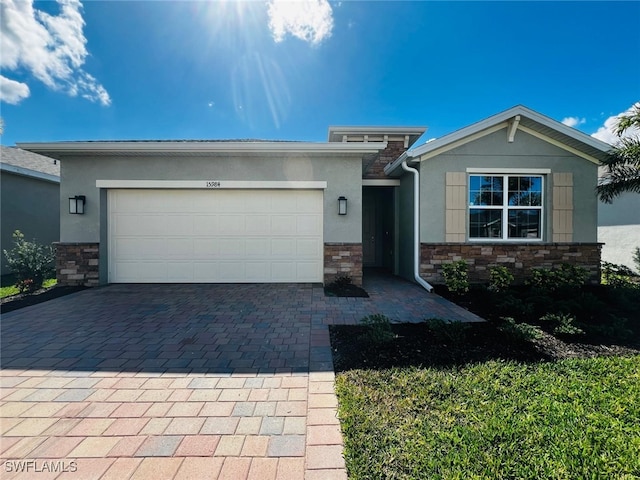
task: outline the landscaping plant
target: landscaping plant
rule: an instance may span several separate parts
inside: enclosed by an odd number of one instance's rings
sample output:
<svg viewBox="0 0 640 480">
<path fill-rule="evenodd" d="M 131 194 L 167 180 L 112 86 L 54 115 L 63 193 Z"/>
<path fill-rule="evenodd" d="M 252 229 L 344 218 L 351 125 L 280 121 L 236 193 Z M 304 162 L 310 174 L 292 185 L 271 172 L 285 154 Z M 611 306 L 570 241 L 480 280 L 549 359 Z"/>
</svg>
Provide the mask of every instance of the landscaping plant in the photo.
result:
<svg viewBox="0 0 640 480">
<path fill-rule="evenodd" d="M 368 340 L 372 343 L 377 344 L 385 343 L 396 337 L 392 330 L 390 319 L 384 315 L 380 314 L 373 314 L 362 318 L 360 322 L 363 325 L 367 327 L 365 335 Z"/>
<path fill-rule="evenodd" d="M 463 294 L 469 291 L 468 268 L 467 262 L 463 260 L 459 260 L 454 262 L 446 264 L 442 264 L 442 274 L 445 280 L 445 284 L 451 293 L 459 295 Z"/>
<path fill-rule="evenodd" d="M 513 274 L 509 270 L 509 269 L 503 266 L 493 266 L 489 268 L 490 277 L 489 290 L 496 292 L 503 292 L 509 288 L 512 283 L 514 279 Z"/>
<path fill-rule="evenodd" d="M 32 292 L 42 287 L 44 280 L 50 277 L 54 272 L 55 249 L 51 246 L 47 246 L 25 240 L 24 234 L 17 229 L 13 234 L 15 247 L 10 250 L 3 250 L 8 265 L 16 280 L 16 286 L 20 292 Z"/>
</svg>

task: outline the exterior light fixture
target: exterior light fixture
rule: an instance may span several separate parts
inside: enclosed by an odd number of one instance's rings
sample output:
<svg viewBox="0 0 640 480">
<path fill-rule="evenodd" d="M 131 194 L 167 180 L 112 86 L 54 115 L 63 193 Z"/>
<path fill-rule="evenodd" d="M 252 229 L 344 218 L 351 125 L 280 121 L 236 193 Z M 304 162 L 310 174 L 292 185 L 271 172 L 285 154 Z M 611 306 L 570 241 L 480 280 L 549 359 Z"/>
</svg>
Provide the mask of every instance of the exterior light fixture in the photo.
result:
<svg viewBox="0 0 640 480">
<path fill-rule="evenodd" d="M 86 198 L 83 194 L 75 197 L 69 197 L 69 214 L 84 214 Z"/>
<path fill-rule="evenodd" d="M 347 213 L 347 198 L 341 195 L 338 199 L 338 214 L 341 215 L 346 215 Z"/>
</svg>

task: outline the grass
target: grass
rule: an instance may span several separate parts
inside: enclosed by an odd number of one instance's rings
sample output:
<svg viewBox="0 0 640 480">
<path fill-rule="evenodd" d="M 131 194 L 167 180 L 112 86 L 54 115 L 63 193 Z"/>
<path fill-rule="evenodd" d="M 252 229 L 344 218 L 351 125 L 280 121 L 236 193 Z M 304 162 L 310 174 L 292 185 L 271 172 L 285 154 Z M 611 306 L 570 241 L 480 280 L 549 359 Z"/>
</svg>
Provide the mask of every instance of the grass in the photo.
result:
<svg viewBox="0 0 640 480">
<path fill-rule="evenodd" d="M 383 370 L 351 370 L 337 375 L 336 385 L 349 479 L 638 479 L 640 475 L 640 356 L 628 357 L 603 357 L 534 363 L 495 361 L 445 368 L 394 368 Z"/>
<path fill-rule="evenodd" d="M 0 298 L 4 298 L 10 296 L 20 293 L 18 288 L 14 285 L 9 285 L 0 287 Z M 43 282 L 43 288 L 48 288 L 53 286 L 57 284 L 57 279 L 48 279 Z"/>
</svg>

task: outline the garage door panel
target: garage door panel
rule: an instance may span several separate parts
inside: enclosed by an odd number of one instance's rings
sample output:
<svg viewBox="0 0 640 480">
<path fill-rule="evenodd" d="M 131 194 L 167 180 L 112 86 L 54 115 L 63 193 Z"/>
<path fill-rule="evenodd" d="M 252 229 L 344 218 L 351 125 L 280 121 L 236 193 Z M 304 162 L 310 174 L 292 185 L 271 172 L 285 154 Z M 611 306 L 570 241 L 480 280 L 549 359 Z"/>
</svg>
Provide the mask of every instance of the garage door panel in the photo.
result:
<svg viewBox="0 0 640 480">
<path fill-rule="evenodd" d="M 219 257 L 224 258 L 244 257 L 245 249 L 244 243 L 244 239 L 240 238 L 223 238 L 217 240 L 219 247 Z"/>
<path fill-rule="evenodd" d="M 202 215 L 198 214 L 193 216 L 193 233 L 196 235 L 216 235 L 220 233 L 220 229 L 217 215 Z"/>
<path fill-rule="evenodd" d="M 261 236 L 265 234 L 265 232 L 269 232 L 270 226 L 270 220 L 268 215 L 257 215 L 249 214 L 245 216 L 245 224 L 246 228 L 245 233 L 248 235 L 256 235 Z"/>
<path fill-rule="evenodd" d="M 295 277 L 296 267 L 294 262 L 272 262 L 271 274 L 273 281 L 278 282 L 283 282 L 290 281 L 286 279 L 289 279 Z"/>
<path fill-rule="evenodd" d="M 321 233 L 322 229 L 321 219 L 316 215 L 296 215 L 296 233 L 300 235 L 306 235 L 317 236 Z"/>
<path fill-rule="evenodd" d="M 219 242 L 216 241 L 210 238 L 195 238 L 193 242 L 194 244 L 194 257 L 199 258 L 205 259 L 216 258 L 219 254 Z"/>
<path fill-rule="evenodd" d="M 296 231 L 296 220 L 294 216 L 288 215 L 271 215 L 271 228 L 270 233 L 274 235 L 295 235 Z"/>
<path fill-rule="evenodd" d="M 111 190 L 108 192 L 109 206 L 109 280 L 115 282 L 322 282 L 323 243 L 322 234 L 323 212 L 323 193 L 318 190 Z"/>
<path fill-rule="evenodd" d="M 167 272 L 171 272 L 171 281 L 180 282 L 186 282 L 190 281 L 193 277 L 193 266 L 192 262 L 167 262 Z"/>
<path fill-rule="evenodd" d="M 272 241 L 268 238 L 247 238 L 245 241 L 245 253 L 248 258 L 253 258 L 257 257 L 264 258 L 268 258 L 270 255 L 271 249 L 270 245 Z"/>
<path fill-rule="evenodd" d="M 219 228 L 219 233 L 226 235 L 241 235 L 245 233 L 245 218 L 240 215 L 236 215 L 226 214 L 220 216 L 218 220 Z"/>
<path fill-rule="evenodd" d="M 296 239 L 295 244 L 296 253 L 298 257 L 313 259 L 318 255 L 318 252 L 322 252 L 321 243 L 318 239 L 308 238 L 302 239 Z"/>
<path fill-rule="evenodd" d="M 261 262 L 255 262 L 249 261 L 245 263 L 245 276 L 247 281 L 252 282 L 260 283 L 261 282 L 268 282 L 270 278 L 270 267 L 269 263 L 265 261 Z"/>
<path fill-rule="evenodd" d="M 171 238 L 167 239 L 164 243 L 165 255 L 169 258 L 175 257 L 182 258 L 192 258 L 194 249 L 193 243 L 193 239 L 189 237 L 184 238 Z"/>
<path fill-rule="evenodd" d="M 295 253 L 296 246 L 294 238 L 275 238 L 271 240 L 271 255 L 274 257 L 284 258 L 285 259 L 292 255 L 290 254 Z"/>
<path fill-rule="evenodd" d="M 298 262 L 296 266 L 297 270 L 296 274 L 300 281 L 313 282 L 312 278 L 317 278 L 319 273 L 318 266 L 316 262 Z"/>
<path fill-rule="evenodd" d="M 170 214 L 163 218 L 158 215 L 158 220 L 164 224 L 166 234 L 171 235 L 191 235 L 193 232 L 193 216 L 182 214 Z"/>
</svg>

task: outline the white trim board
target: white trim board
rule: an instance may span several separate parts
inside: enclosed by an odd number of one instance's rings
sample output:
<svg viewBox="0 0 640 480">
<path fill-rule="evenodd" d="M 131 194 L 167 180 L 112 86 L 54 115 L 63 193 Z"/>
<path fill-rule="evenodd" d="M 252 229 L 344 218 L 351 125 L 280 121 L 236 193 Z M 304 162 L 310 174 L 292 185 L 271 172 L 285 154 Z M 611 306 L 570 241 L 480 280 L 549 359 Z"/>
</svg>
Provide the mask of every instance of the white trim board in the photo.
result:
<svg viewBox="0 0 640 480">
<path fill-rule="evenodd" d="M 208 189 L 212 190 L 219 189 L 327 189 L 327 181 L 237 181 L 208 179 L 210 180 L 181 181 L 163 180 L 96 180 L 96 188 L 119 189 Z"/>
<path fill-rule="evenodd" d="M 501 174 L 550 174 L 552 169 L 546 168 L 482 168 L 470 167 L 465 169 L 467 173 L 485 173 L 492 174 L 490 173 Z"/>
<path fill-rule="evenodd" d="M 400 179 L 362 179 L 362 186 L 400 186 Z"/>
</svg>

